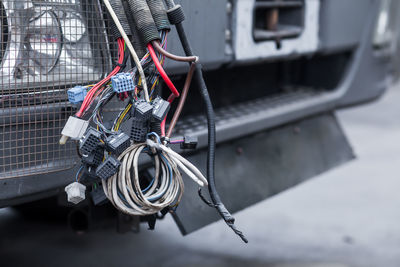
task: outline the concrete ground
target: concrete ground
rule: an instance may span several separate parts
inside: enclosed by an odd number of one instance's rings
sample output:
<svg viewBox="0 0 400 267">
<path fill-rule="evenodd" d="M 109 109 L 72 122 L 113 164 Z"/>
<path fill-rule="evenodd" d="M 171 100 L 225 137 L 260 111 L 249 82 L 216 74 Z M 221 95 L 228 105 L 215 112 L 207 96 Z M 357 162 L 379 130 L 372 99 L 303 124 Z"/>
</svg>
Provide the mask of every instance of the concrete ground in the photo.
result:
<svg viewBox="0 0 400 267">
<path fill-rule="evenodd" d="M 79 235 L 74 234 L 63 225 L 52 223 L 45 224 L 35 221 L 23 221 L 16 213 L 9 209 L 0 210 L 0 266 L 143 266 L 234 266 L 313 267 L 376 266 L 392 267 L 400 266 L 400 90 L 400 86 L 396 85 L 380 101 L 364 106 L 338 112 L 338 116 L 358 156 L 356 160 L 266 201 L 260 203 L 236 214 L 237 224 L 245 232 L 251 243 L 245 245 L 221 222 L 215 223 L 186 237 L 182 237 L 173 221 L 170 217 L 159 223 L 153 232 L 144 230 L 138 235 L 131 234 L 119 235 L 112 231 Z"/>
</svg>

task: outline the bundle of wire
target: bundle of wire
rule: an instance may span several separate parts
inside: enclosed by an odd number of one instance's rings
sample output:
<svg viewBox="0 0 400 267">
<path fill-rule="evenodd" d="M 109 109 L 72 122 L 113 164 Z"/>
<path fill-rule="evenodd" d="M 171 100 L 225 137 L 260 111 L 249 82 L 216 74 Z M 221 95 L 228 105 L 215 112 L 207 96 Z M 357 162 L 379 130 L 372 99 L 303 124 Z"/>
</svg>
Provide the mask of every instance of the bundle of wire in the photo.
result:
<svg viewBox="0 0 400 267">
<path fill-rule="evenodd" d="M 100 144 L 96 144 L 102 152 L 103 163 L 97 165 L 95 174 L 99 179 L 98 169 L 106 160 L 114 158 L 115 170 L 105 177 L 100 177 L 104 193 L 111 203 L 120 211 L 130 215 L 149 215 L 154 214 L 168 207 L 175 207 L 180 203 L 184 190 L 184 186 L 181 171 L 201 187 L 208 186 L 212 202 L 206 202 L 211 206 L 215 207 L 228 225 L 246 242 L 244 235 L 234 226 L 234 219 L 221 201 L 215 187 L 214 172 L 215 128 L 213 109 L 204 80 L 201 73 L 201 65 L 197 63 L 199 58 L 193 55 L 181 23 L 175 25 L 187 56 L 178 56 L 167 52 L 167 30 L 161 30 L 158 39 L 146 43 L 147 53 L 140 60 L 133 46 L 108 0 L 103 1 L 122 37 L 117 39 L 118 49 L 118 60 L 115 68 L 102 80 L 96 84 L 86 86 L 88 91 L 75 117 L 83 118 L 90 113 L 88 120 L 93 122 L 96 126 L 95 136 L 101 135 Z M 194 76 L 200 87 L 202 96 L 207 108 L 207 116 L 209 128 L 209 149 L 207 165 L 207 180 L 196 167 L 183 157 L 168 147 L 173 131 L 182 111 Z M 160 128 L 160 137 L 156 132 L 147 133 L 146 138 L 142 139 L 127 138 L 129 145 L 123 152 L 113 155 L 111 151 L 107 151 L 107 139 L 121 134 L 121 125 L 133 116 L 131 111 L 136 107 L 135 105 L 144 101 L 151 105 L 159 93 L 157 89 L 161 78 L 171 92 L 167 100 L 171 105 L 175 99 L 180 98 L 166 132 L 166 115 L 158 121 Z M 163 68 L 166 58 L 191 64 L 181 94 L 177 89 Z M 113 87 L 110 81 L 113 77 L 123 70 L 130 54 L 136 65 L 124 74 L 129 76 L 133 83 L 134 88 L 122 92 Z M 125 106 L 110 124 L 105 125 L 103 115 L 103 108 L 117 95 L 121 101 L 127 102 Z M 139 156 L 144 153 L 151 157 L 154 170 L 153 178 L 147 180 L 139 176 Z M 76 183 L 80 183 L 85 169 L 82 165 L 76 176 Z M 100 183 L 98 178 L 91 187 L 97 189 Z M 169 8 L 174 6 L 173 0 L 168 0 L 167 4 Z M 142 140 L 132 144 L 130 140 Z M 148 91 L 147 83 L 151 85 Z"/>
<path fill-rule="evenodd" d="M 122 123 L 130 118 L 130 112 L 132 108 L 133 104 L 132 104 L 135 100 L 139 100 L 140 98 L 137 87 L 135 91 L 131 94 L 127 92 L 126 97 L 130 97 L 131 99 L 126 106 L 118 115 L 114 120 L 113 127 L 109 131 L 103 124 L 102 108 L 110 101 L 115 94 L 110 85 L 109 85 L 104 89 L 99 89 L 100 92 L 97 95 L 99 99 L 96 106 L 93 110 L 91 118 L 97 126 L 98 130 L 99 130 L 107 134 L 111 134 L 118 131 Z M 147 79 L 152 85 L 150 89 L 150 100 L 152 100 L 155 94 L 156 88 L 159 83 L 160 76 L 156 73 L 152 72 Z M 152 57 L 151 59 L 149 51 L 141 60 L 140 62 L 144 69 L 150 68 L 152 61 Z M 160 33 L 160 37 L 163 49 L 167 49 L 167 38 L 168 32 L 164 31 Z M 137 85 L 141 82 L 137 78 L 137 69 L 136 67 L 128 71 Z M 161 67 L 165 64 L 165 56 L 161 55 L 156 56 L 158 62 L 160 63 Z M 119 72 L 119 67 L 116 67 L 113 72 L 109 74 L 110 78 L 114 75 L 110 75 L 115 71 Z M 89 105 L 86 110 L 91 106 Z M 121 60 L 121 53 L 120 58 Z"/>
<path fill-rule="evenodd" d="M 181 171 L 202 187 L 208 184 L 207 180 L 195 166 L 167 146 L 169 138 L 182 110 L 190 86 L 194 71 L 194 65 L 198 57 L 180 57 L 166 52 L 168 30 L 160 31 L 160 39 L 147 45 L 148 52 L 139 61 L 132 45 L 108 0 L 103 0 L 122 37 L 117 39 L 118 49 L 118 58 L 116 66 L 104 79 L 93 85 L 85 86 L 89 89 L 75 117 L 85 119 L 94 123 L 101 136 L 100 141 L 104 144 L 98 144 L 103 152 L 107 137 L 119 135 L 122 124 L 128 120 L 132 115 L 131 111 L 138 102 L 145 101 L 151 104 L 153 99 L 159 94 L 157 89 L 161 77 L 171 92 L 167 102 L 171 103 L 181 95 L 163 68 L 166 57 L 179 61 L 192 62 L 182 93 L 178 106 L 172 118 L 167 134 L 165 128 L 167 115 L 161 123 L 161 137 L 156 133 L 149 133 L 145 142 L 132 144 L 118 156 L 119 167 L 115 174 L 101 182 L 105 195 L 116 208 L 125 213 L 132 215 L 147 215 L 156 213 L 167 207 L 179 205 L 184 189 Z M 135 63 L 133 68 L 124 72 L 129 75 L 133 82 L 134 90 L 117 93 L 111 82 L 113 77 L 123 70 L 129 56 L 126 52 L 127 47 Z M 127 102 L 125 108 L 116 116 L 111 125 L 105 125 L 103 115 L 103 108 L 117 95 L 121 101 Z M 152 159 L 154 170 L 154 178 L 146 182 L 143 177 L 139 177 L 139 156 L 146 152 Z M 80 183 L 84 174 L 84 164 L 76 174 L 76 181 Z M 111 152 L 105 152 L 103 156 L 103 163 L 111 156 Z M 99 186 L 99 180 L 93 181 L 93 188 Z M 150 91 L 147 90 L 147 84 L 151 84 Z M 147 77 L 143 74 L 147 71 Z"/>
<path fill-rule="evenodd" d="M 118 44 L 118 53 L 119 55 L 118 64 L 112 72 L 105 78 L 92 87 L 88 92 L 79 110 L 76 114 L 76 117 L 82 117 L 96 98 L 101 92 L 103 90 L 103 86 L 109 82 L 111 78 L 112 77 L 118 73 L 121 69 L 120 65 L 122 65 L 124 60 L 124 50 L 125 44 L 124 39 L 120 38 L 117 40 Z"/>
<path fill-rule="evenodd" d="M 153 136 L 155 141 L 148 139 L 147 143 L 133 145 L 122 153 L 118 159 L 122 162 L 119 172 L 115 175 L 108 179 L 103 189 L 107 197 L 118 210 L 131 215 L 148 215 L 156 213 L 164 208 L 178 205 L 182 197 L 184 189 L 184 185 L 181 174 L 178 169 L 179 168 L 201 186 L 207 185 L 207 180 L 195 166 L 178 154 L 162 144 L 158 135 L 150 132 L 149 136 Z M 140 153 L 145 152 L 153 152 L 155 175 L 145 188 L 142 188 L 138 164 Z"/>
</svg>

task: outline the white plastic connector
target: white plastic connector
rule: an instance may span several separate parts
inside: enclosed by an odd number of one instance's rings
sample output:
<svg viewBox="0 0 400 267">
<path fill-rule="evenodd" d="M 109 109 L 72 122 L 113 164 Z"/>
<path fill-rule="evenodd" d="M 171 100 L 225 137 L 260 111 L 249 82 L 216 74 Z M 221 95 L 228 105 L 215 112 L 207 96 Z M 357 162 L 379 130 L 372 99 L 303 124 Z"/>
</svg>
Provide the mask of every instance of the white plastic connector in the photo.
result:
<svg viewBox="0 0 400 267">
<path fill-rule="evenodd" d="M 67 194 L 67 198 L 69 203 L 70 202 L 74 204 L 77 204 L 84 200 L 85 200 L 85 196 L 86 186 L 82 184 L 77 182 L 74 182 L 65 187 L 65 191 Z"/>
<path fill-rule="evenodd" d="M 89 125 L 89 122 L 72 116 L 70 116 L 61 133 L 62 135 L 60 141 L 59 141 L 61 145 L 64 145 L 68 139 L 69 138 L 73 139 L 74 140 L 78 140 L 83 136 L 87 129 Z"/>
</svg>

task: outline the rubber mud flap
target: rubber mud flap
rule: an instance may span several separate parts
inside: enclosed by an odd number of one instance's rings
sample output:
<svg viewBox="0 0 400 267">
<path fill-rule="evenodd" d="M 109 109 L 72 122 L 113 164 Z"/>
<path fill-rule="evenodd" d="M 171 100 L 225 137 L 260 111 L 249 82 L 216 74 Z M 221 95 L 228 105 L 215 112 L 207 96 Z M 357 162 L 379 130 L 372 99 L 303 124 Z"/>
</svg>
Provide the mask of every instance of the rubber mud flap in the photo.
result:
<svg viewBox="0 0 400 267">
<path fill-rule="evenodd" d="M 294 186 L 306 180 L 354 159 L 354 154 L 334 114 L 328 113 L 309 118 L 229 142 L 218 145 L 216 153 L 216 175 L 217 187 L 226 206 L 232 213 L 243 209 Z M 173 215 L 178 226 L 183 234 L 188 234 L 221 218 L 214 209 L 209 207 L 200 199 L 197 193 L 198 188 L 194 183 L 186 182 L 183 199 Z M 204 173 L 206 165 L 206 150 L 200 152 L 187 158 Z M 206 190 L 202 190 L 205 196 L 209 198 Z M 240 221 L 236 223 L 240 228 Z M 241 230 L 246 232 L 246 228 Z"/>
</svg>

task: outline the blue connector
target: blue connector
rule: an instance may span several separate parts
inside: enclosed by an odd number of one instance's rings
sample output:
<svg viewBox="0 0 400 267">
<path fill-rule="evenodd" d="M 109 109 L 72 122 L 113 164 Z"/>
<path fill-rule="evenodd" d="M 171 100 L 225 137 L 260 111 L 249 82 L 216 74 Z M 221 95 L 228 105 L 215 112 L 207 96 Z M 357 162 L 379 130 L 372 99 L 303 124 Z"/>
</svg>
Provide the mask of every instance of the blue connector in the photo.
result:
<svg viewBox="0 0 400 267">
<path fill-rule="evenodd" d="M 87 93 L 87 89 L 83 86 L 76 86 L 68 90 L 68 98 L 70 103 L 75 104 L 77 104 L 82 103 Z"/>
<path fill-rule="evenodd" d="M 113 90 L 117 93 L 120 93 L 129 91 L 133 91 L 135 88 L 135 86 L 132 77 L 130 73 L 119 73 L 111 78 Z"/>
</svg>

